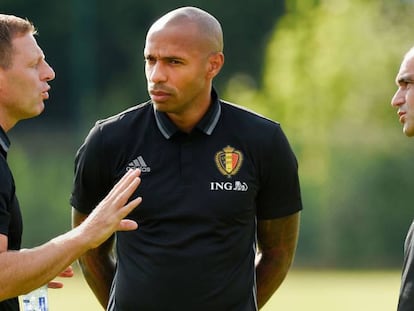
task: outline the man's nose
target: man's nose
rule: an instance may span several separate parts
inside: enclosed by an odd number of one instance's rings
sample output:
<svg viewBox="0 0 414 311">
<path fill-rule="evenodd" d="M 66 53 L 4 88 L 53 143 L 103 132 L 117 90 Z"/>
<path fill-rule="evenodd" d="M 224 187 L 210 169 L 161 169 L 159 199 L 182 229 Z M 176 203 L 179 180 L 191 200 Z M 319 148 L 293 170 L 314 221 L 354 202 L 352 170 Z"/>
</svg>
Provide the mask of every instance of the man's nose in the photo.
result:
<svg viewBox="0 0 414 311">
<path fill-rule="evenodd" d="M 149 80 L 154 83 L 165 82 L 165 81 L 167 78 L 167 76 L 163 67 L 161 63 L 157 62 L 152 66 L 151 67 L 149 74 Z"/>
<path fill-rule="evenodd" d="M 45 61 L 44 64 L 43 69 L 41 75 L 42 73 L 41 79 L 46 81 L 50 81 L 54 79 L 55 77 L 55 73 L 52 67 Z"/>
<path fill-rule="evenodd" d="M 395 108 L 405 103 L 405 95 L 403 91 L 400 90 L 402 89 L 398 89 L 394 95 L 391 101 L 391 106 Z"/>
</svg>

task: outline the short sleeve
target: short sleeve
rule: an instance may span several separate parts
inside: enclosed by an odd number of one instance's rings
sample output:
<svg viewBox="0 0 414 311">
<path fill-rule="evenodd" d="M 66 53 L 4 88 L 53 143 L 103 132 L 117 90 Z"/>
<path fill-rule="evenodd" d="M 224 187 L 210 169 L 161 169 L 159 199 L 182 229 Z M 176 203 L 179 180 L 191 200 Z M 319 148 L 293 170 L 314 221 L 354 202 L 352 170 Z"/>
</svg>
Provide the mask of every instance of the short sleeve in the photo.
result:
<svg viewBox="0 0 414 311">
<path fill-rule="evenodd" d="M 1 181 L 0 190 L 0 234 L 9 235 L 10 214 L 8 206 L 9 206 L 13 195 L 14 189 L 10 172 L 7 164 L 4 158 L 0 154 L 0 177 Z"/>
<path fill-rule="evenodd" d="M 104 155 L 102 149 L 101 134 L 99 124 L 96 124 L 91 130 L 82 145 L 77 152 L 75 159 L 75 164 L 73 188 L 70 200 L 71 205 L 80 212 L 88 215 L 105 196 L 109 190 L 108 184 L 105 172 L 105 166 L 102 164 Z"/>
<path fill-rule="evenodd" d="M 264 148 L 261 153 L 260 182 L 260 188 L 257 199 L 257 215 L 258 219 L 272 219 L 287 216 L 299 211 L 302 209 L 302 204 L 299 180 L 298 171 L 298 163 L 289 143 L 279 124 L 275 124 L 274 130 L 270 138 L 264 144 Z"/>
</svg>

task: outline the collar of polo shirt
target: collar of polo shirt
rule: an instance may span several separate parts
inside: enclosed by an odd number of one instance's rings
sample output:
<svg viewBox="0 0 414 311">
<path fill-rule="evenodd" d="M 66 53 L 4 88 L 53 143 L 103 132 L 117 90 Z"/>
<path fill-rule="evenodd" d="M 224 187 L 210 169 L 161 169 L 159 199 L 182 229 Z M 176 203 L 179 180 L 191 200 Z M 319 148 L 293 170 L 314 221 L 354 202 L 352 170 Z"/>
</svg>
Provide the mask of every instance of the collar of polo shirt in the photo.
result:
<svg viewBox="0 0 414 311">
<path fill-rule="evenodd" d="M 8 151 L 10 146 L 10 142 L 5 132 L 2 128 L 0 125 L 0 151 L 6 159 L 7 153 Z"/>
<path fill-rule="evenodd" d="M 213 87 L 211 94 L 212 102 L 207 112 L 196 126 L 196 128 L 207 135 L 211 135 L 214 129 L 218 122 L 219 118 L 221 114 L 221 106 L 218 97 L 217 93 Z M 162 134 L 166 139 L 170 139 L 175 133 L 179 132 L 179 130 L 176 126 L 168 117 L 166 113 L 155 110 L 155 105 L 154 108 L 154 112 L 157 125 L 159 129 Z"/>
</svg>

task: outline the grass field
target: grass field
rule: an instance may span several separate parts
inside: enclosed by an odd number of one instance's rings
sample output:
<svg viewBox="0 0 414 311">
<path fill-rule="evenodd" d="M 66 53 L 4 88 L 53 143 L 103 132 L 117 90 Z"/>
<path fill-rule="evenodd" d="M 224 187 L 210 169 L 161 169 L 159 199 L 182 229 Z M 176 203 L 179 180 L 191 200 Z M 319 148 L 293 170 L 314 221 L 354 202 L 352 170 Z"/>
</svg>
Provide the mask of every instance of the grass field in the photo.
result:
<svg viewBox="0 0 414 311">
<path fill-rule="evenodd" d="M 267 305 L 261 311 L 273 311 L 277 310 L 292 311 L 372 311 L 385 311 L 396 310 L 400 280 L 400 271 L 394 271 L 298 271 L 293 270 L 288 276 L 282 286 Z"/>
<path fill-rule="evenodd" d="M 365 311 L 369 310 L 382 311 L 395 310 L 397 301 L 400 277 L 400 271 L 302 271 L 293 269 L 279 290 L 261 311 L 275 311 L 279 310 L 290 311 Z M 78 270 L 77 277 L 70 279 L 65 279 L 65 288 L 57 290 L 49 290 L 49 311 L 70 311 L 74 310 L 87 311 L 102 311 L 97 301 Z"/>
</svg>

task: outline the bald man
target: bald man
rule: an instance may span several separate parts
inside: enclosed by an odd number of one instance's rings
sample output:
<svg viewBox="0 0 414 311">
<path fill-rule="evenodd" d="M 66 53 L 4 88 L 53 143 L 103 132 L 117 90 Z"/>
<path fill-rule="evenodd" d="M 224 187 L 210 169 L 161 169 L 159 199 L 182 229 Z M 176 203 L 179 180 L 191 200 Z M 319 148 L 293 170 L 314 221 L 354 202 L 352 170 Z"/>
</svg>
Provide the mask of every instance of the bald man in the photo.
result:
<svg viewBox="0 0 414 311">
<path fill-rule="evenodd" d="M 293 260 L 298 238 L 300 212 L 302 207 L 296 159 L 279 124 L 220 99 L 213 85 L 213 79 L 220 71 L 224 63 L 222 30 L 219 22 L 209 13 L 195 7 L 183 7 L 170 12 L 156 21 L 148 31 L 144 50 L 145 70 L 150 100 L 104 120 L 98 121 L 87 136 L 76 157 L 74 187 L 71 199 L 73 208 L 73 222 L 75 226 L 82 222 L 115 179 L 134 167 L 142 171 L 142 184 L 135 194 L 144 198 L 139 208 L 128 216 L 139 223 L 139 230 L 131 233 L 118 233 L 98 249 L 90 251 L 79 260 L 87 281 L 103 306 L 112 311 L 141 310 L 208 310 L 245 311 L 258 310 L 268 300 L 283 281 Z M 117 255 L 112 254 L 114 241 Z"/>
<path fill-rule="evenodd" d="M 405 55 L 396 78 L 396 83 L 398 88 L 392 99 L 391 104 L 397 111 L 399 119 L 403 126 L 403 133 L 408 137 L 414 137 L 414 52 L 414 46 Z M 414 310 L 414 221 L 410 227 L 406 238 L 404 252 L 404 261 L 400 292 L 398 306 L 398 311 L 409 311 Z"/>
</svg>

